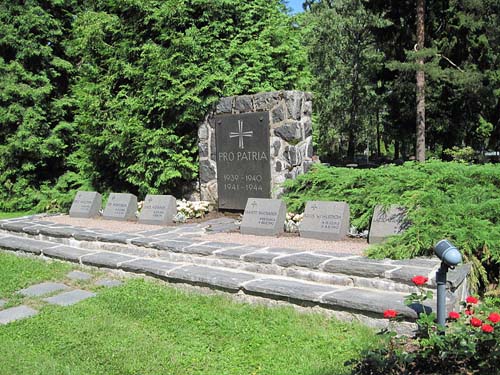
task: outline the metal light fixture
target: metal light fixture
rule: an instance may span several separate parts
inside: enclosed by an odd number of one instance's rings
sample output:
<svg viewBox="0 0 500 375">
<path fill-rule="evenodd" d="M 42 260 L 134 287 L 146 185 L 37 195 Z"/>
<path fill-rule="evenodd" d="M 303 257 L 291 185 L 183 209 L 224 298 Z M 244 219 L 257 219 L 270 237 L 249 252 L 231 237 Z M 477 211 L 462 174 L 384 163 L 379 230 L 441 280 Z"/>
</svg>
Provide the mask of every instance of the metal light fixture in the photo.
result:
<svg viewBox="0 0 500 375">
<path fill-rule="evenodd" d="M 441 265 L 436 274 L 437 292 L 437 322 L 440 326 L 444 327 L 446 319 L 446 276 L 449 268 L 453 269 L 457 265 L 462 262 L 462 256 L 458 249 L 449 241 L 445 239 L 443 239 L 434 246 L 434 251 L 436 255 L 441 261 Z"/>
</svg>

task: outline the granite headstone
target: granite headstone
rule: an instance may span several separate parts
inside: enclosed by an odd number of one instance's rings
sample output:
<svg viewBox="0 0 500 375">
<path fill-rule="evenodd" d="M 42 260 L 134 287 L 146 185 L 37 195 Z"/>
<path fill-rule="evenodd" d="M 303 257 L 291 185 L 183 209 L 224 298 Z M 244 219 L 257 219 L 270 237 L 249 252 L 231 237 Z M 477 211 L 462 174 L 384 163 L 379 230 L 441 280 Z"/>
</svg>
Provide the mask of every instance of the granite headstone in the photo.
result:
<svg viewBox="0 0 500 375">
<path fill-rule="evenodd" d="M 145 198 L 144 203 L 139 216 L 139 223 L 157 225 L 161 225 L 172 224 L 174 216 L 177 212 L 176 203 L 176 199 L 171 195 L 152 195 L 148 194 Z"/>
<path fill-rule="evenodd" d="M 111 193 L 103 213 L 103 218 L 110 220 L 134 220 L 137 209 L 137 198 L 135 195 L 127 193 Z"/>
<path fill-rule="evenodd" d="M 102 195 L 96 192 L 78 191 L 74 199 L 71 207 L 69 213 L 69 217 L 86 218 L 90 218 L 98 216 L 102 203 Z"/>
<path fill-rule="evenodd" d="M 382 205 L 377 205 L 374 210 L 370 228 L 368 242 L 371 243 L 379 243 L 386 239 L 387 237 L 401 233 L 405 228 L 406 211 L 403 207 L 396 205 L 392 205 L 384 209 Z"/>
<path fill-rule="evenodd" d="M 307 201 L 303 219 L 299 227 L 300 236 L 302 237 L 336 241 L 344 239 L 348 234 L 350 223 L 350 212 L 349 205 L 344 202 L 322 201 Z"/>
<path fill-rule="evenodd" d="M 219 209 L 227 209 L 244 210 L 248 198 L 270 198 L 271 187 L 269 116 L 268 111 L 233 115 L 223 115 L 215 117 L 217 180 Z"/>
<path fill-rule="evenodd" d="M 274 236 L 284 232 L 284 224 L 286 216 L 286 205 L 282 200 L 276 199 L 250 198 L 247 202 L 240 228 L 240 232 L 243 234 L 249 234 L 267 236 Z"/>
</svg>

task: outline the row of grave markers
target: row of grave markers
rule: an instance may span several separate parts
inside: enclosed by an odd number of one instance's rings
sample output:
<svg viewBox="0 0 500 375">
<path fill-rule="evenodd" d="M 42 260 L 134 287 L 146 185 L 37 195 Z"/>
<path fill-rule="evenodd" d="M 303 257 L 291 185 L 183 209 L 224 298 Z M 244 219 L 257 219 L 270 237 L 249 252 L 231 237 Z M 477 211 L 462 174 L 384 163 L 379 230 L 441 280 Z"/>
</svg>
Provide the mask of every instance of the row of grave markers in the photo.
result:
<svg viewBox="0 0 500 375">
<path fill-rule="evenodd" d="M 350 226 L 350 212 L 349 205 L 344 202 L 322 201 L 307 201 L 303 218 L 299 228 L 300 237 L 334 241 L 344 240 L 349 232 Z M 271 236 L 283 233 L 286 214 L 286 205 L 281 199 L 270 199 L 250 198 L 247 202 L 240 229 L 242 234 L 247 234 Z M 405 221 L 405 211 L 401 206 L 393 205 L 385 209 L 380 205 L 375 208 L 371 224 L 368 241 L 370 243 L 379 243 L 389 236 L 401 233 L 404 229 Z"/>
<path fill-rule="evenodd" d="M 307 201 L 305 209 L 303 219 L 299 228 L 300 237 L 324 240 L 337 241 L 345 239 L 350 230 L 350 212 L 349 205 L 344 202 L 322 201 Z M 241 233 L 266 236 L 275 236 L 284 232 L 284 224 L 287 210 L 285 202 L 279 199 L 251 198 L 247 201 L 240 229 Z M 393 205 L 386 209 L 381 206 L 376 206 L 371 224 L 368 243 L 379 243 L 389 236 L 397 234 L 404 230 L 405 212 L 403 208 Z M 170 195 L 152 195 L 148 194 L 145 199 L 143 207 L 139 215 L 138 222 L 143 224 L 166 225 L 173 223 L 173 219 L 177 211 L 175 198 Z M 103 213 L 103 218 L 110 220 L 135 220 L 137 209 L 137 198 L 134 194 L 122 193 L 111 193 Z M 74 200 L 69 213 L 71 217 L 89 218 L 97 216 L 101 210 L 102 200 L 101 193 L 79 191 Z"/>
<path fill-rule="evenodd" d="M 145 198 L 143 206 L 139 215 L 138 222 L 144 224 L 162 225 L 173 224 L 173 219 L 177 212 L 176 199 L 170 195 L 154 195 L 148 194 Z M 127 193 L 111 193 L 103 212 L 103 218 L 110 220 L 135 220 L 138 208 L 137 199 L 135 195 Z M 69 212 L 70 217 L 87 218 L 97 217 L 102 206 L 102 195 L 96 192 L 91 192 L 79 191 L 76 195 Z"/>
</svg>

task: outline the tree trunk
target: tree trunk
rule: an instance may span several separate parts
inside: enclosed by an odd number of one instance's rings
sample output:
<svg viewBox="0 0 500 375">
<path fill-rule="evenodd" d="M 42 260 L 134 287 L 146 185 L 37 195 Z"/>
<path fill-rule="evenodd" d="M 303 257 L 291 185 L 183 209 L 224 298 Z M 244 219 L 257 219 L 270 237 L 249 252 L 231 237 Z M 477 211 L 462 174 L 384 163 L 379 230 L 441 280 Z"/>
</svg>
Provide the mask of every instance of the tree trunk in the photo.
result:
<svg viewBox="0 0 500 375">
<path fill-rule="evenodd" d="M 377 158 L 380 158 L 381 154 L 380 150 L 381 146 L 380 133 L 380 122 L 379 109 L 377 109 L 376 116 L 376 139 L 377 145 L 376 143 L 377 151 Z"/>
<path fill-rule="evenodd" d="M 425 162 L 425 76 L 423 68 L 424 62 L 424 58 L 420 57 L 416 60 L 419 68 L 416 73 L 416 153 L 416 160 L 419 162 Z M 425 31 L 424 25 L 425 13 L 425 0 L 417 0 L 417 51 L 421 51 L 424 47 Z"/>
</svg>

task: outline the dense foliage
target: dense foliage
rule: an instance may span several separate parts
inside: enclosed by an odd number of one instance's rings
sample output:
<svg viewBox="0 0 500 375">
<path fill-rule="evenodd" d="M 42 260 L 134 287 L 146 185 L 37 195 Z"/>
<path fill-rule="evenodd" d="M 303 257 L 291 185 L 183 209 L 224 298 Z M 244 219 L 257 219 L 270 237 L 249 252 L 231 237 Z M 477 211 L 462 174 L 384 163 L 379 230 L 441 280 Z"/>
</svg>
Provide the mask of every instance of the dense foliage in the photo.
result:
<svg viewBox="0 0 500 375">
<path fill-rule="evenodd" d="M 466 261 L 474 265 L 474 280 L 482 285 L 495 287 L 499 281 L 500 251 L 500 227 L 499 223 L 500 201 L 500 165 L 469 165 L 464 163 L 431 161 L 424 164 L 407 163 L 402 166 L 391 165 L 374 169 L 354 169 L 319 166 L 306 175 L 300 176 L 294 181 L 288 181 L 288 191 L 285 197 L 288 209 L 295 212 L 300 211 L 308 200 L 346 201 L 350 206 L 351 222 L 359 230 L 368 229 L 375 205 L 399 204 L 407 208 L 407 218 L 411 226 L 402 234 L 391 238 L 384 244 L 372 247 L 369 252 L 372 257 L 409 258 L 421 255 L 432 255 L 433 245 L 442 238 L 449 238 L 463 253 Z"/>
<path fill-rule="evenodd" d="M 147 193 L 182 193 L 197 176 L 197 148 L 196 127 L 213 103 L 223 96 L 271 90 L 302 88 L 311 77 L 305 72 L 306 54 L 300 44 L 299 31 L 280 0 L 256 0 L 245 2 L 234 0 L 132 0 L 128 1 L 100 0 L 91 2 L 74 0 L 24 1 L 1 0 L 0 5 L 0 72 L 2 79 L 0 85 L 0 209 L 58 208 L 68 204 L 71 198 L 65 192 L 80 188 L 92 188 L 102 192 L 109 190 L 131 192 L 143 196 Z"/>
<path fill-rule="evenodd" d="M 489 148 L 498 150 L 500 146 L 500 43 L 498 31 L 500 27 L 500 0 L 476 0 L 428 1 L 425 12 L 425 48 L 416 54 L 416 0 L 356 0 L 348 1 L 310 0 L 305 2 L 308 10 L 305 23 L 314 30 L 306 36 L 312 69 L 317 73 L 313 86 L 317 96 L 315 112 L 319 114 L 318 126 L 329 131 L 328 142 L 324 142 L 324 131 L 318 139 L 324 161 L 336 161 L 347 156 L 352 160 L 353 141 L 358 155 L 367 150 L 372 156 L 407 159 L 414 154 L 416 114 L 415 73 L 417 69 L 416 59 L 423 56 L 425 63 L 426 91 L 426 119 L 428 154 L 443 157 L 442 152 L 455 146 L 470 146 L 479 152 Z M 353 105 L 356 101 L 360 104 L 355 112 Z"/>
</svg>

